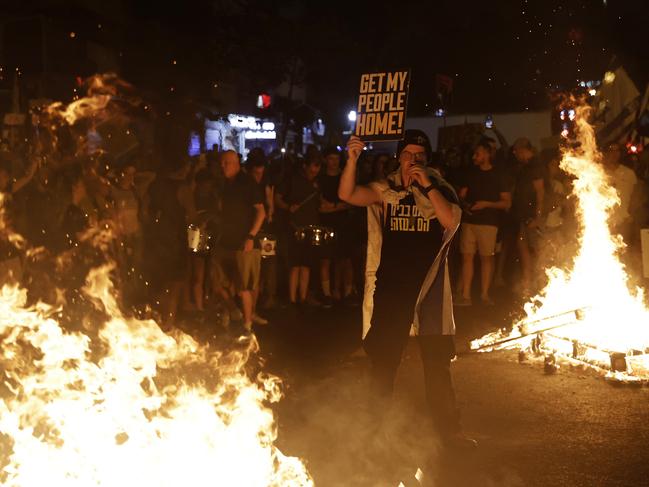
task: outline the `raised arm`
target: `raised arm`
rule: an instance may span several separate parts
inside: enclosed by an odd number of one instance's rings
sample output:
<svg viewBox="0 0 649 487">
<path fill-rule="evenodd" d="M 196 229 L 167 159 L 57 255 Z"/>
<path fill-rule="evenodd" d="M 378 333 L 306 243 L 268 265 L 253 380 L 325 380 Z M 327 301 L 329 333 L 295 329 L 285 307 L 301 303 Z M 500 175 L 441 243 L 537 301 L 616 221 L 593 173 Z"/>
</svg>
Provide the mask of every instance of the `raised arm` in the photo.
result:
<svg viewBox="0 0 649 487">
<path fill-rule="evenodd" d="M 414 164 L 409 167 L 408 172 L 409 176 L 419 184 L 431 203 L 435 211 L 435 214 L 440 224 L 446 229 L 451 229 L 455 228 L 459 225 L 461 212 L 459 210 L 459 206 L 455 203 L 450 202 L 443 194 L 439 185 L 436 181 L 430 179 L 426 171 L 422 165 L 418 164 Z"/>
<path fill-rule="evenodd" d="M 356 185 L 356 165 L 365 145 L 358 137 L 352 136 L 349 140 L 347 145 L 348 159 L 341 176 L 338 191 L 338 195 L 340 199 L 350 204 L 357 206 L 368 206 L 381 201 L 381 196 L 377 191 L 371 187 L 360 185 Z"/>
<path fill-rule="evenodd" d="M 445 229 L 451 229 L 459 225 L 459 218 L 453 210 L 453 206 L 438 189 L 431 189 L 427 195 L 432 204 L 439 222 Z"/>
</svg>

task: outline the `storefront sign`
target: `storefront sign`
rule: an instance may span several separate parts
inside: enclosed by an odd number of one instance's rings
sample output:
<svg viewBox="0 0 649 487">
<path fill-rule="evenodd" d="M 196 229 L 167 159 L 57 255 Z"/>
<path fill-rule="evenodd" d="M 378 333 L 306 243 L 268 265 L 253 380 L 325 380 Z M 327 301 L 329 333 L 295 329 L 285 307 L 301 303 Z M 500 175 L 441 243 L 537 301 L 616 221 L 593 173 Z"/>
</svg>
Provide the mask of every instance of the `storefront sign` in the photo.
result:
<svg viewBox="0 0 649 487">
<path fill-rule="evenodd" d="M 247 130 L 245 133 L 245 139 L 257 139 L 276 140 L 276 132 L 273 130 Z"/>
</svg>

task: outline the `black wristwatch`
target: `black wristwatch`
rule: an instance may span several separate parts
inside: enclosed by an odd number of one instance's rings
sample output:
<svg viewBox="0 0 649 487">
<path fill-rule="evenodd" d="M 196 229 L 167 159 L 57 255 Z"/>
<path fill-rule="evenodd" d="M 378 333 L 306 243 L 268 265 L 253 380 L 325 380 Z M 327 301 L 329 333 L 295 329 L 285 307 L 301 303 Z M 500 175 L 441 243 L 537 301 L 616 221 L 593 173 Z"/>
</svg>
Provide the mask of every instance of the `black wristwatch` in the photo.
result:
<svg viewBox="0 0 649 487">
<path fill-rule="evenodd" d="M 438 188 L 438 185 L 436 183 L 432 182 L 430 185 L 422 189 L 421 188 L 421 193 L 425 196 L 427 196 L 430 191 Z"/>
</svg>

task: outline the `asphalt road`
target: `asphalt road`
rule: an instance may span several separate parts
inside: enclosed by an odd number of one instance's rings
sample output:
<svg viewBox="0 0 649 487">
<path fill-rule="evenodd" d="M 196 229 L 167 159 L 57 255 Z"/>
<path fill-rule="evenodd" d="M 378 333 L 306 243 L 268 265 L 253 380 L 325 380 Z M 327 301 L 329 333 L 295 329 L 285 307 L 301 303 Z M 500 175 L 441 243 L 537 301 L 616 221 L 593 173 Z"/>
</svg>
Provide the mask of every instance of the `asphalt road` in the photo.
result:
<svg viewBox="0 0 649 487">
<path fill-rule="evenodd" d="M 546 375 L 540 364 L 519 364 L 516 352 L 461 355 L 452 367 L 466 433 L 479 441 L 478 449 L 470 452 L 442 452 L 425 415 L 421 367 L 415 342 L 409 345 L 399 372 L 394 399 L 384 424 L 377 434 L 367 416 L 367 360 L 353 355 L 360 342 L 360 308 L 341 308 L 301 314 L 278 310 L 271 314 L 272 324 L 257 330 L 266 368 L 280 376 L 285 383 L 285 397 L 277 407 L 279 426 L 278 444 L 285 454 L 300 456 L 305 460 L 317 486 L 397 486 L 399 481 L 416 486 L 413 476 L 418 467 L 424 472 L 424 486 L 649 486 L 649 387 L 615 386 L 591 372 L 563 367 L 555 375 Z M 466 340 L 512 319 L 506 311 L 490 309 L 469 308 L 457 311 L 458 349 Z"/>
</svg>

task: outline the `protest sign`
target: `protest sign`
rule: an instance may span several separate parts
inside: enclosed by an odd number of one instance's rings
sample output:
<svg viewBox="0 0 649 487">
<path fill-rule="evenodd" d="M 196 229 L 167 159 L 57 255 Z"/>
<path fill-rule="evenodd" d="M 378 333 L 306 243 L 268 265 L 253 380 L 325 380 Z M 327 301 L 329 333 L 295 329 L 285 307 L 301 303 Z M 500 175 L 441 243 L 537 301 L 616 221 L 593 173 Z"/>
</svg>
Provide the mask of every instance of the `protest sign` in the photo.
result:
<svg viewBox="0 0 649 487">
<path fill-rule="evenodd" d="M 405 127 L 406 110 L 410 76 L 410 71 L 394 71 L 362 74 L 360 80 L 360 86 L 354 134 L 364 141 L 392 141 L 402 139 Z"/>
</svg>

